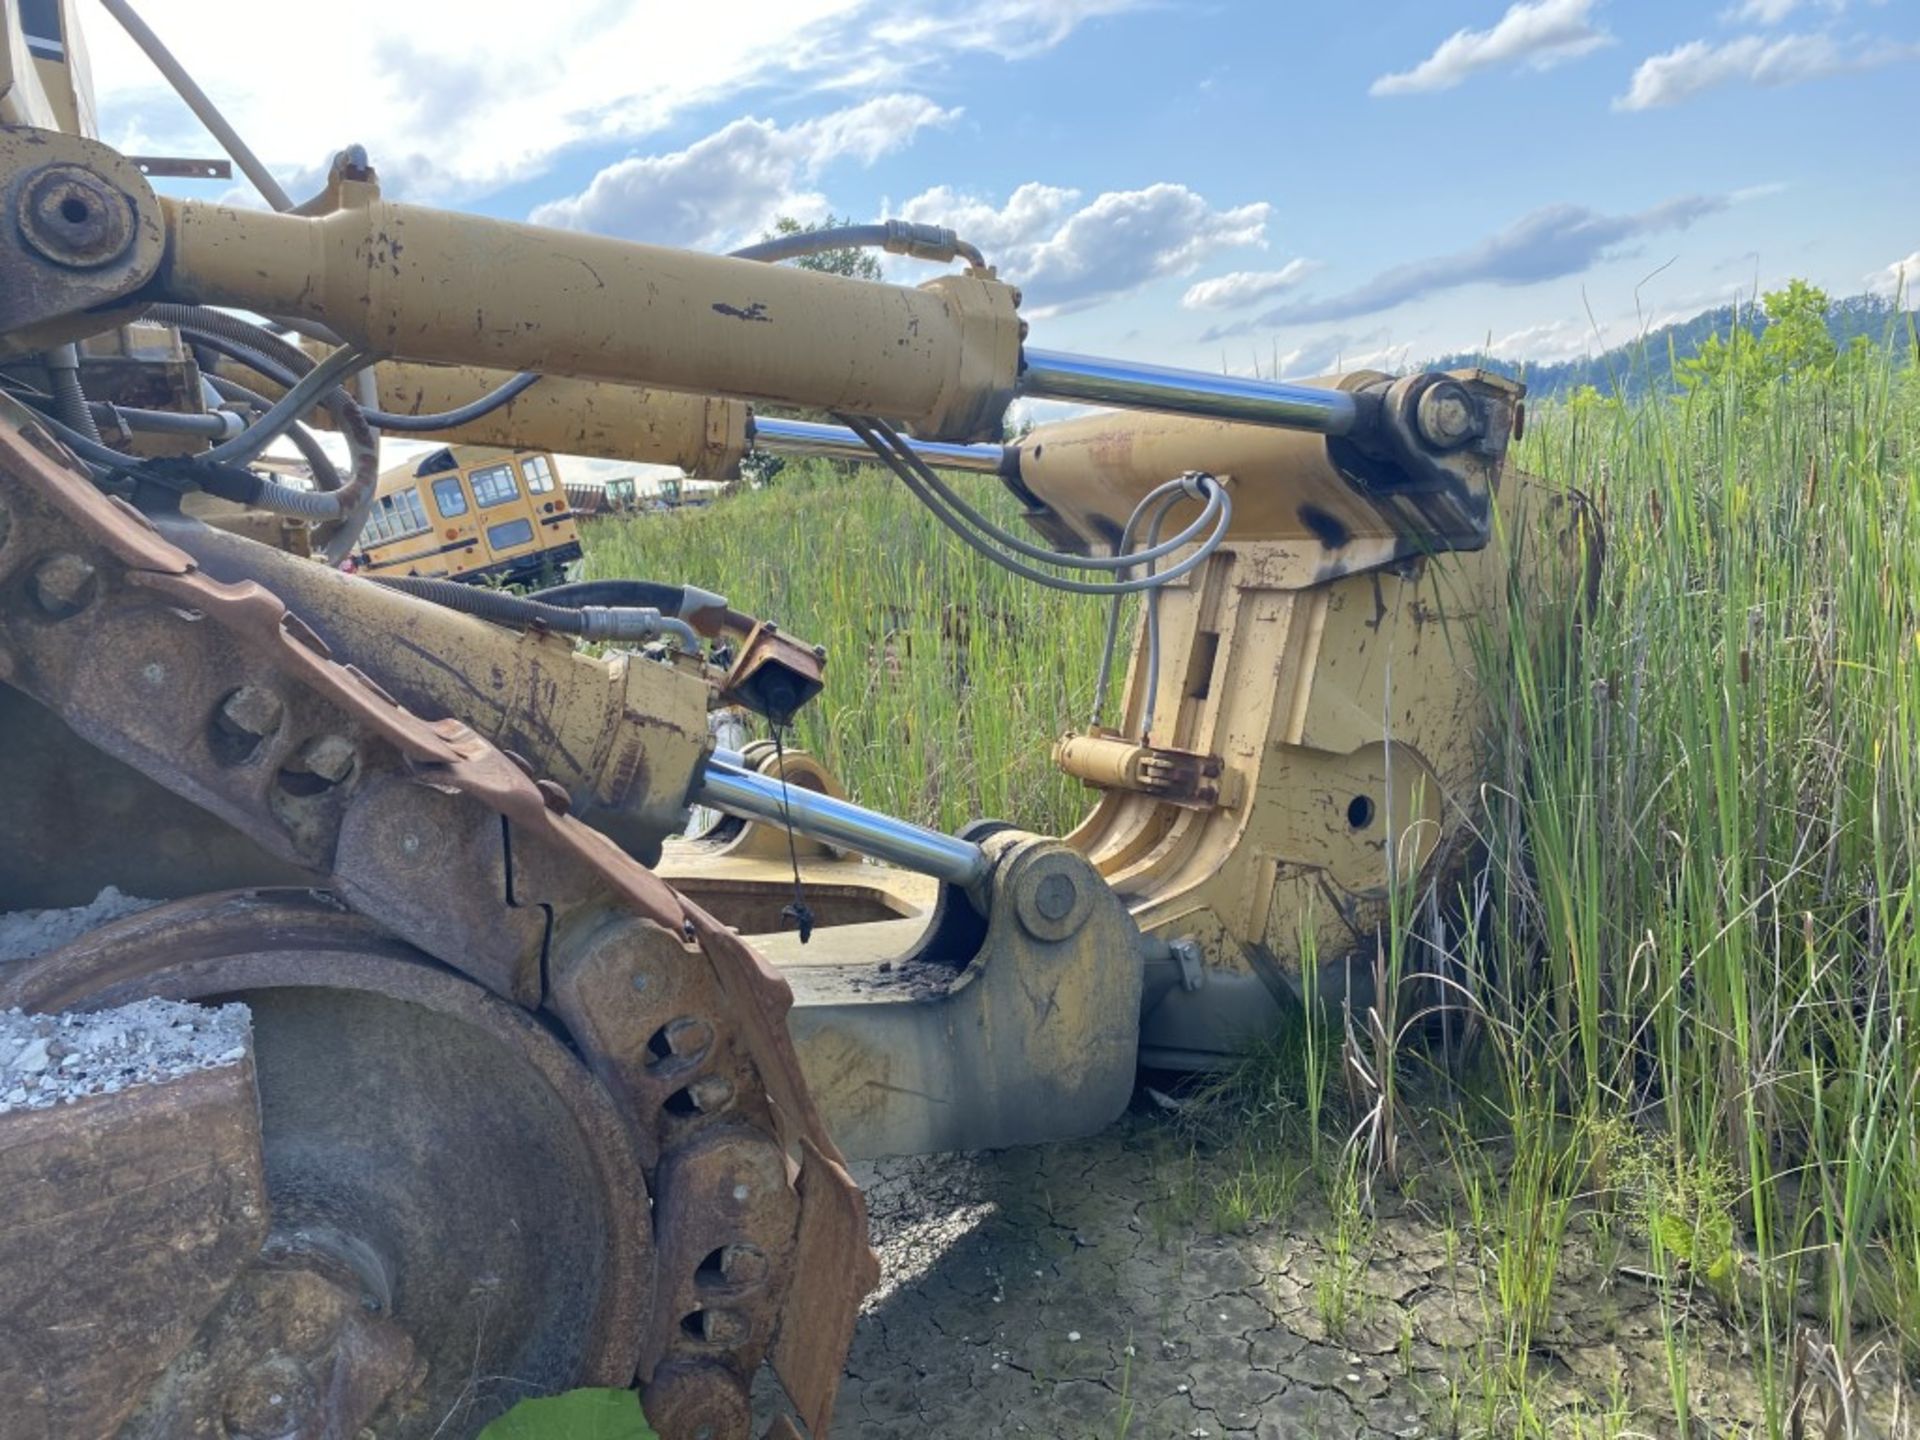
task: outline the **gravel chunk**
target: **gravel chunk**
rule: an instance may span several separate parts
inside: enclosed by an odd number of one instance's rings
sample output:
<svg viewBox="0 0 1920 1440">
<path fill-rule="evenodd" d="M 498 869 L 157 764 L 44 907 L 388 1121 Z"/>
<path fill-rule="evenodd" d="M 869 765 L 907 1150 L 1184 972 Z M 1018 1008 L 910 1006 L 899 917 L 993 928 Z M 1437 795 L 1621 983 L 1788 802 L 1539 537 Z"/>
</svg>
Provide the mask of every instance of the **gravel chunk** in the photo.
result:
<svg viewBox="0 0 1920 1440">
<path fill-rule="evenodd" d="M 19 1109 L 43 1109 L 92 1095 L 115 1093 L 134 1086 L 163 1082 L 190 1072 L 240 1063 L 247 1055 L 251 1019 L 246 1005 L 235 1003 L 213 1007 L 150 998 L 108 1010 L 31 1015 L 17 1009 L 0 1012 L 0 1115 Z"/>
</svg>

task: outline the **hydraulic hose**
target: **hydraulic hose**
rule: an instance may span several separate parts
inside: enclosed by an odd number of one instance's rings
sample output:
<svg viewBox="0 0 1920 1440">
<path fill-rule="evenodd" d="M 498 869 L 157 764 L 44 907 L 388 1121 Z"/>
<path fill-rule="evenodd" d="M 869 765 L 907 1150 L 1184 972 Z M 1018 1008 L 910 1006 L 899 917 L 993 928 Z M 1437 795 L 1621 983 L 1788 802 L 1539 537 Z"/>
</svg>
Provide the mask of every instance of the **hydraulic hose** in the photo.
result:
<svg viewBox="0 0 1920 1440">
<path fill-rule="evenodd" d="M 592 641 L 629 642 L 671 634 L 683 641 L 687 648 L 697 650 L 700 638 L 686 621 L 643 607 L 558 606 L 506 592 L 430 577 L 367 577 L 377 583 L 490 622 L 511 627 L 542 626 L 548 630 Z"/>
<path fill-rule="evenodd" d="M 52 394 L 61 417 L 69 426 L 96 443 L 102 439 L 79 377 L 79 359 L 76 345 L 68 343 L 46 352 L 45 363 L 50 377 Z"/>
<path fill-rule="evenodd" d="M 958 238 L 951 229 L 901 220 L 890 220 L 876 223 L 841 226 L 820 230 L 798 231 L 728 252 L 732 257 L 774 263 L 844 248 L 876 248 L 938 263 L 949 262 L 957 257 L 966 259 L 974 267 L 985 268 L 985 260 L 977 247 Z"/>
<path fill-rule="evenodd" d="M 297 377 L 304 376 L 314 365 L 311 355 L 265 328 L 227 313 L 198 306 L 158 302 L 148 307 L 146 318 L 178 327 L 215 335 L 273 357 Z M 521 372 L 474 401 L 449 411 L 423 415 L 411 415 L 360 406 L 369 424 L 379 429 L 403 433 L 427 433 L 450 429 L 475 421 L 515 399 L 542 377 L 532 372 Z"/>
<path fill-rule="evenodd" d="M 224 354 L 292 390 L 307 379 L 315 368 L 310 356 L 263 328 L 225 313 L 196 306 L 157 304 L 148 307 L 147 318 L 180 328 L 192 342 Z M 377 440 L 366 419 L 364 410 L 340 388 L 331 386 L 321 399 L 334 414 L 339 431 L 347 443 L 352 463 L 348 478 L 338 491 L 342 504 L 338 514 L 319 518 L 338 519 L 339 525 L 321 538 L 321 555 L 330 563 L 338 563 L 351 550 L 374 503 L 379 457 Z M 275 495 L 288 487 L 276 487 L 256 503 L 273 509 Z M 314 518 L 312 511 L 296 504 L 287 512 Z M 294 441 L 306 453 L 297 433 L 288 429 Z"/>
<path fill-rule="evenodd" d="M 752 627 L 752 619 L 730 609 L 724 597 L 697 587 L 639 579 L 616 578 L 571 582 L 528 593 L 527 598 L 540 603 L 574 609 L 585 607 L 652 609 L 687 622 L 696 632 L 715 637 L 730 629 L 744 632 Z"/>
<path fill-rule="evenodd" d="M 344 483 L 332 459 L 304 425 L 296 424 L 287 431 L 287 438 L 296 446 L 312 471 L 317 489 L 326 492 L 338 491 Z M 271 407 L 271 401 L 246 387 L 218 375 L 205 375 L 204 379 L 221 398 L 249 405 L 263 413 Z"/>
</svg>

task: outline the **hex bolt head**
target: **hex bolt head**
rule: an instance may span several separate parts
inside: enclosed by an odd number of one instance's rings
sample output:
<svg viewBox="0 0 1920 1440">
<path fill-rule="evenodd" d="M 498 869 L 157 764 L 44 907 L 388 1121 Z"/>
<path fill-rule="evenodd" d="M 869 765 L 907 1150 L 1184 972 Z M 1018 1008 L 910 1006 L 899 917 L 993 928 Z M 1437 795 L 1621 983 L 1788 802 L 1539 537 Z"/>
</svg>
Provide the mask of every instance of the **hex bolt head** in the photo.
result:
<svg viewBox="0 0 1920 1440">
<path fill-rule="evenodd" d="M 77 164 L 57 163 L 44 166 L 21 186 L 15 216 L 24 239 L 44 258 L 66 268 L 91 269 L 102 267 L 122 258 L 133 245 L 136 231 L 133 208 L 128 199 L 101 177 Z"/>
<path fill-rule="evenodd" d="M 1430 444 L 1442 450 L 1454 449 L 1476 437 L 1480 427 L 1479 416 L 1470 396 L 1463 387 L 1453 381 L 1441 381 L 1428 387 L 1421 395 L 1417 409 L 1417 424 L 1422 437 Z"/>
<path fill-rule="evenodd" d="M 31 578 L 32 593 L 37 606 L 52 619 L 65 619 L 79 613 L 92 603 L 98 591 L 98 576 L 95 567 L 81 556 L 64 552 L 56 554 L 41 562 Z"/>
<path fill-rule="evenodd" d="M 301 766 L 309 773 L 331 784 L 337 784 L 346 779 L 354 767 L 357 752 L 351 741 L 340 735 L 322 735 L 308 742 L 302 749 L 299 757 Z"/>
<path fill-rule="evenodd" d="M 284 704 L 274 692 L 262 686 L 247 684 L 239 687 L 223 702 L 220 713 L 221 723 L 233 733 L 262 739 L 278 730 L 284 716 Z"/>
</svg>

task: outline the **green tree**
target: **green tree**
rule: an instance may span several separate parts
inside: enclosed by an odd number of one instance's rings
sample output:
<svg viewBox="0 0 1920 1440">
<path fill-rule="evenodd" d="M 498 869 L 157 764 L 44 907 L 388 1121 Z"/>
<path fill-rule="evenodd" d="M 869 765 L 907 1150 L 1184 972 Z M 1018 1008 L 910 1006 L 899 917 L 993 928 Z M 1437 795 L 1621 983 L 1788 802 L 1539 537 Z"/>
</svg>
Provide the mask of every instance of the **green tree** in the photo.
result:
<svg viewBox="0 0 1920 1440">
<path fill-rule="evenodd" d="M 1693 356 L 1673 360 L 1674 375 L 1683 390 L 1733 388 L 1749 394 L 1764 384 L 1766 377 L 1760 342 L 1743 326 L 1736 324 L 1724 337 L 1716 331 L 1698 345 Z"/>
<path fill-rule="evenodd" d="M 797 267 L 869 281 L 880 281 L 883 276 L 881 264 L 872 251 L 855 247 L 838 247 L 799 257 L 791 262 Z M 761 235 L 762 242 L 799 234 L 807 234 L 853 224 L 851 217 L 842 218 L 831 214 L 817 222 L 803 223 L 793 217 L 783 215 L 776 219 L 772 230 Z"/>
<path fill-rule="evenodd" d="M 1762 303 L 1769 322 L 1760 344 L 1768 377 L 1773 379 L 1831 374 L 1839 351 L 1827 324 L 1831 301 L 1826 291 L 1803 280 L 1793 278 L 1785 289 L 1764 294 Z"/>
</svg>

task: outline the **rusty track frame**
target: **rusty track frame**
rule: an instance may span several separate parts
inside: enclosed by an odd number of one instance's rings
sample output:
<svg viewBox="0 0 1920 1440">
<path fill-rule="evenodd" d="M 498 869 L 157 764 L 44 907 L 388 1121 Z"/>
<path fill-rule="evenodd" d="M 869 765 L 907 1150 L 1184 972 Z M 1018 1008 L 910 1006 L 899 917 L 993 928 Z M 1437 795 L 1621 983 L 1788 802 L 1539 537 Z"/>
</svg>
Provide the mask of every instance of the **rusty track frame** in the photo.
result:
<svg viewBox="0 0 1920 1440">
<path fill-rule="evenodd" d="M 32 418 L 9 406 L 0 423 L 0 680 L 31 694 L 86 740 L 206 809 L 274 854 L 326 879 L 353 909 L 460 974 L 526 1010 L 546 1008 L 567 1031 L 634 1130 L 656 1209 L 653 1298 L 634 1365 L 655 1424 L 670 1438 L 710 1424 L 715 1438 L 746 1433 L 748 1381 L 767 1356 L 814 1435 L 825 1434 L 859 1303 L 878 1273 L 865 1239 L 864 1203 L 809 1098 L 785 1021 L 793 997 L 787 983 L 729 930 L 565 812 L 564 791 L 538 781 L 459 721 L 424 722 L 354 667 L 336 662 L 313 633 L 262 587 L 211 581 L 131 507 L 101 494 Z M 698 1272 L 705 1259 L 732 1244 L 766 1258 L 712 1296 Z M 229 714 L 240 696 L 257 723 L 236 734 Z M 796 1273 L 809 1277 L 804 1295 L 789 1290 Z"/>
</svg>

